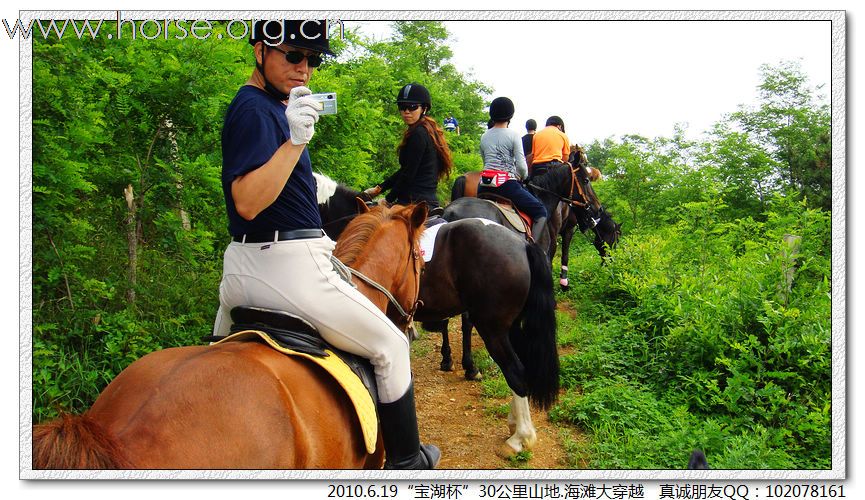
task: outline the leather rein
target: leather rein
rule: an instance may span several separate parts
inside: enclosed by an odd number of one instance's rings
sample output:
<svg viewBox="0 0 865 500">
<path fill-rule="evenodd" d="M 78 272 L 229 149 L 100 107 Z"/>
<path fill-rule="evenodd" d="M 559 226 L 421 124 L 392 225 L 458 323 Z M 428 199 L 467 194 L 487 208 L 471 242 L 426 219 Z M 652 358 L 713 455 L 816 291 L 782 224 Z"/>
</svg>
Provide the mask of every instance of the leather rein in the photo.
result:
<svg viewBox="0 0 865 500">
<path fill-rule="evenodd" d="M 588 206 L 587 198 L 576 176 L 576 171 L 572 164 L 568 162 L 563 163 L 568 165 L 571 175 L 571 182 L 568 196 L 564 196 L 558 193 L 542 187 L 530 182 L 528 186 L 543 192 L 554 195 L 561 201 L 573 206 L 584 207 Z M 575 189 L 579 195 L 581 200 L 574 199 L 574 193 Z"/>
<path fill-rule="evenodd" d="M 423 271 L 423 263 L 419 250 L 416 246 L 414 240 L 410 239 L 411 260 L 414 264 L 414 273 L 416 278 L 415 295 L 415 301 L 411 309 L 408 311 L 400 304 L 389 290 L 372 279 L 353 268 L 347 267 L 351 274 L 378 291 L 384 295 L 406 322 L 406 327 L 402 330 L 405 332 L 412 326 L 413 318 L 418 308 L 423 303 L 419 298 L 420 282 L 420 278 Z M 408 273 L 409 263 L 407 262 L 403 277 Z"/>
</svg>

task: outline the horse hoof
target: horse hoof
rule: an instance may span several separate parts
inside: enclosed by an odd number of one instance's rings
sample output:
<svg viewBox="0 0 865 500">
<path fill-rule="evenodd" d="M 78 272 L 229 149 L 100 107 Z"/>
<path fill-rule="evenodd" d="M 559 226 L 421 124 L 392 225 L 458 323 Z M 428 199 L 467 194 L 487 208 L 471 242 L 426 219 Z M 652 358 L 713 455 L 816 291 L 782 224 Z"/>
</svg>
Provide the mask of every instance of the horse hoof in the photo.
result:
<svg viewBox="0 0 865 500">
<path fill-rule="evenodd" d="M 473 371 L 466 371 L 465 374 L 465 379 L 471 381 L 479 381 L 483 379 L 482 375 L 479 371 L 475 370 Z"/>
<path fill-rule="evenodd" d="M 453 371 L 453 367 L 452 363 L 441 362 L 440 366 L 440 370 L 443 371 L 448 372 Z"/>
<path fill-rule="evenodd" d="M 565 290 L 567 290 L 569 287 L 569 280 L 566 278 L 562 278 L 564 279 L 560 279 L 560 287 Z"/>
<path fill-rule="evenodd" d="M 506 460 L 510 459 L 517 455 L 521 450 L 515 450 L 508 444 L 504 442 L 496 451 L 496 455 Z"/>
</svg>

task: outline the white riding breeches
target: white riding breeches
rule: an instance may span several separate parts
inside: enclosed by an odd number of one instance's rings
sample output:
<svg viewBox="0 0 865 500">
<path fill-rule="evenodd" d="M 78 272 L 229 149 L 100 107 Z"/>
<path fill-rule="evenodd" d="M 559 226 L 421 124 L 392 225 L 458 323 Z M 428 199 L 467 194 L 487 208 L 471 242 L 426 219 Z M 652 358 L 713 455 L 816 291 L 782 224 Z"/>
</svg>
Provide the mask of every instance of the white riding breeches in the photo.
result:
<svg viewBox="0 0 865 500">
<path fill-rule="evenodd" d="M 334 270 L 330 258 L 335 244 L 328 236 L 319 238 L 261 243 L 231 242 L 224 253 L 224 270 L 220 288 L 220 306 L 214 326 L 214 336 L 227 336 L 231 325 L 230 310 L 236 306 L 244 305 L 284 311 L 300 316 L 315 326 L 324 339 L 337 348 L 369 359 L 375 371 L 379 400 L 383 403 L 394 402 L 404 395 L 409 388 L 411 377 L 408 339 L 381 311 L 360 292 L 343 281 Z"/>
</svg>

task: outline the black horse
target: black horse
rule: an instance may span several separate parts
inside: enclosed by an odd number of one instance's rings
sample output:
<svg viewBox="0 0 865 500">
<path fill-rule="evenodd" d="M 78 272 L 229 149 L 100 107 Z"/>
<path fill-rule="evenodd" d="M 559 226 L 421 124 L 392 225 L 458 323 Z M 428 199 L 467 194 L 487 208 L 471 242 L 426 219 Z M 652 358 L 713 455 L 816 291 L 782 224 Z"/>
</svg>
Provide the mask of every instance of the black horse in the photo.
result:
<svg viewBox="0 0 865 500">
<path fill-rule="evenodd" d="M 589 172 L 582 164 L 573 167 L 566 162 L 549 168 L 546 174 L 534 177 L 527 184 L 528 188 L 544 205 L 549 215 L 546 231 L 539 242 L 547 251 L 551 264 L 556 249 L 557 237 L 573 213 L 573 219 L 581 228 L 592 229 L 596 236 L 596 247 L 602 257 L 606 255 L 604 245 L 615 246 L 620 235 L 619 227 L 602 206 L 591 185 L 589 178 Z M 452 202 L 446 207 L 442 216 L 447 220 L 456 220 L 468 217 L 476 217 L 487 218 L 509 226 L 507 220 L 495 206 L 487 202 L 472 201 L 475 190 L 467 188 L 469 183 L 475 183 L 476 173 L 469 173 L 458 177 L 451 188 Z"/>
<path fill-rule="evenodd" d="M 564 204 L 560 204 L 558 216 L 563 220 L 559 234 L 562 239 L 560 285 L 564 290 L 569 288 L 568 274 L 569 252 L 571 242 L 577 228 L 584 234 L 590 230 L 594 233 L 593 244 L 601 257 L 603 262 L 607 255 L 607 249 L 615 247 L 621 235 L 621 224 L 615 222 L 604 206 L 600 203 L 590 181 L 600 179 L 600 171 L 588 166 L 587 158 L 580 148 L 576 147 L 572 151 L 569 161 L 583 172 L 580 180 L 583 185 L 583 191 L 590 198 L 598 202 L 588 207 L 583 207 Z M 550 252 L 551 258 L 555 254 L 556 246 L 554 241 Z"/>
<path fill-rule="evenodd" d="M 569 289 L 568 270 L 570 245 L 577 228 L 582 234 L 590 230 L 594 235 L 592 242 L 601 257 L 603 262 L 607 255 L 607 249 L 615 247 L 621 235 L 621 224 L 616 222 L 602 204 L 596 213 L 572 208 L 562 203 L 559 208 L 560 213 L 558 215 L 563 221 L 559 234 L 562 239 L 560 285 L 565 290 Z M 550 254 L 554 255 L 556 248 L 554 241 Z"/>
<path fill-rule="evenodd" d="M 573 227 L 591 228 L 595 234 L 595 245 L 602 257 L 606 257 L 606 246 L 614 247 L 620 235 L 620 227 L 605 210 L 591 186 L 588 171 L 581 165 L 572 169 L 570 164 L 564 163 L 550 168 L 546 174 L 533 178 L 529 183 L 529 188 L 545 206 L 549 214 L 548 229 L 539 243 L 546 248 L 550 266 L 556 250 L 557 235 L 567 231 L 567 240 L 563 240 L 561 285 L 567 286 L 567 254 L 574 231 Z M 452 188 L 452 201 L 444 210 L 442 217 L 450 221 L 476 217 L 492 220 L 508 227 L 512 227 L 498 208 L 487 200 L 464 196 L 468 182 L 475 182 L 470 174 L 458 177 Z M 473 325 L 470 317 L 463 313 L 461 326 L 462 340 L 462 364 L 466 378 L 472 380 L 480 377 L 471 355 L 471 333 Z M 440 367 L 444 371 L 451 371 L 453 367 L 452 351 L 450 345 L 447 323 L 440 328 L 442 335 L 442 344 L 440 352 L 442 359 Z"/>
<path fill-rule="evenodd" d="M 317 200 L 324 231 L 332 240 L 336 241 L 347 225 L 358 213 L 357 199 L 359 198 L 369 205 L 374 204 L 370 196 L 363 192 L 354 190 L 342 185 L 322 174 L 313 173 L 317 187 Z"/>
<path fill-rule="evenodd" d="M 556 340 L 555 302 L 550 267 L 542 249 L 516 233 L 499 225 L 476 220 L 464 220 L 442 225 L 438 228 L 431 258 L 426 264 L 420 283 L 419 304 L 414 317 L 429 329 L 440 327 L 452 316 L 466 312 L 471 318 L 492 358 L 500 368 L 513 394 L 509 424 L 513 435 L 506 441 L 513 454 L 530 448 L 537 439 L 529 411 L 529 401 L 544 409 L 549 408 L 557 398 L 559 383 L 559 364 Z M 319 205 L 324 228 L 332 239 L 337 235 L 335 222 L 353 216 L 357 211 L 356 191 L 337 186 L 322 194 L 329 201 Z M 349 210 L 347 200 L 356 204 Z"/>
</svg>

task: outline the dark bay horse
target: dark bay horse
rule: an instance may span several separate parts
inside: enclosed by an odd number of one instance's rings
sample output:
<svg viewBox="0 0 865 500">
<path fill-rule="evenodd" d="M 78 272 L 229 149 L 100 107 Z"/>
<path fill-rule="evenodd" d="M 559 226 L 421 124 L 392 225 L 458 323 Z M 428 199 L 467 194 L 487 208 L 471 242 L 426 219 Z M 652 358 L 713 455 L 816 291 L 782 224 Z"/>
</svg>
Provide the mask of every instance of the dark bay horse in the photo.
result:
<svg viewBox="0 0 865 500">
<path fill-rule="evenodd" d="M 339 384 L 315 363 L 301 358 L 287 357 L 259 342 L 230 342 L 213 345 L 171 348 L 153 352 L 132 363 L 107 386 L 89 410 L 80 416 L 68 415 L 33 428 L 33 469 L 322 469 L 381 468 L 385 459 L 380 435 L 374 453 L 368 455 L 352 404 Z M 426 204 L 416 206 L 373 209 L 370 213 L 357 216 L 346 229 L 333 254 L 353 259 L 345 263 L 381 283 L 392 283 L 391 293 L 407 308 L 416 303 L 419 275 L 417 244 L 427 213 Z M 359 288 L 384 312 L 388 303 L 381 293 L 368 287 Z M 392 320 L 399 326 L 403 319 L 395 316 Z M 353 242 L 343 248 L 342 241 Z"/>
<path fill-rule="evenodd" d="M 564 289 L 569 289 L 568 270 L 570 245 L 577 227 L 582 234 L 590 230 L 594 233 L 593 244 L 601 257 L 603 262 L 607 255 L 607 249 L 615 247 L 621 235 L 621 224 L 615 222 L 604 206 L 598 202 L 597 208 L 588 209 L 581 209 L 577 206 L 562 204 L 559 208 L 559 216 L 563 221 L 559 234 L 562 239 L 562 244 L 560 278 L 560 286 Z M 578 146 L 573 146 L 569 162 L 581 169 L 586 174 L 581 179 L 585 193 L 593 199 L 598 200 L 591 183 L 601 178 L 601 172 L 596 168 L 588 166 L 588 161 L 584 151 Z M 551 257 L 555 254 L 555 242 L 553 242 Z"/>
<path fill-rule="evenodd" d="M 563 166 L 555 167 L 558 173 L 556 177 L 544 180 L 550 173 L 534 178 L 529 185 L 530 190 L 543 202 L 550 215 L 547 223 L 549 230 L 542 243 L 547 249 L 551 264 L 557 249 L 557 236 L 561 234 L 562 240 L 560 283 L 563 289 L 568 289 L 568 266 L 570 245 L 577 227 L 584 233 L 591 230 L 594 236 L 593 243 L 602 259 L 606 258 L 608 248 L 615 247 L 621 235 L 621 225 L 615 221 L 600 201 L 592 188 L 591 181 L 600 177 L 599 171 L 586 165 L 584 156 L 571 155 L 574 164 L 573 190 L 571 195 L 564 195 L 567 180 L 566 171 Z M 488 206 L 474 202 L 460 202 L 445 213 L 444 217 L 451 219 L 467 216 L 488 217 L 507 225 L 502 215 Z M 473 187 L 467 186 L 467 182 L 475 182 L 476 172 L 471 172 L 457 178 L 452 188 L 452 200 L 475 195 L 476 191 Z M 553 193 L 561 195 L 557 203 Z"/>
<path fill-rule="evenodd" d="M 556 250 L 557 235 L 574 220 L 574 224 L 585 224 L 586 229 L 591 227 L 595 234 L 595 245 L 602 257 L 606 255 L 605 245 L 615 246 L 620 234 L 619 227 L 602 206 L 590 183 L 591 171 L 583 166 L 572 167 L 567 162 L 549 168 L 548 173 L 533 178 L 529 184 L 529 188 L 545 206 L 549 214 L 547 233 L 541 243 L 547 250 L 550 266 Z M 448 220 L 457 220 L 470 217 L 478 217 L 493 220 L 508 227 L 512 227 L 498 208 L 488 201 L 462 195 L 477 193 L 467 182 L 476 182 L 474 172 L 458 177 L 452 188 L 452 202 L 446 206 L 442 217 Z M 462 318 L 462 365 L 467 379 L 477 379 L 480 375 L 471 356 L 471 332 L 473 326 L 470 317 L 464 314 Z M 441 370 L 452 371 L 453 365 L 447 324 L 441 328 L 443 340 L 441 350 Z M 563 279 L 567 279 L 567 260 L 566 256 L 573 233 L 572 227 L 568 232 L 567 247 L 563 241 Z"/>
<path fill-rule="evenodd" d="M 549 168 L 548 173 L 532 178 L 528 184 L 528 188 L 544 205 L 549 215 L 547 226 L 548 230 L 539 244 L 547 250 L 551 263 L 556 249 L 557 237 L 572 216 L 575 223 L 582 221 L 578 227 L 591 228 L 596 236 L 595 245 L 602 257 L 606 255 L 603 245 L 615 246 L 620 235 L 619 226 L 613 221 L 600 202 L 591 185 L 590 177 L 597 169 L 591 169 L 579 164 L 573 167 L 566 162 Z M 476 188 L 467 184 L 477 182 L 478 172 L 470 172 L 458 177 L 453 184 L 451 193 L 452 201 L 445 209 L 443 216 L 447 221 L 468 217 L 488 218 L 509 226 L 501 212 L 489 203 L 480 203 L 468 200 L 473 198 L 477 192 Z M 607 220 L 604 224 L 596 223 L 601 220 Z"/>
<path fill-rule="evenodd" d="M 428 329 L 439 329 L 452 316 L 467 313 L 472 319 L 490 355 L 500 368 L 514 395 L 508 420 L 512 435 L 505 441 L 513 454 L 529 448 L 536 442 L 536 434 L 529 411 L 529 401 L 542 408 L 548 408 L 557 398 L 559 383 L 559 365 L 556 340 L 555 303 L 550 266 L 541 248 L 518 234 L 497 224 L 488 224 L 475 218 L 449 223 L 438 229 L 431 260 L 426 263 L 419 294 L 420 304 L 414 317 Z M 334 211 L 333 206 L 348 206 L 332 200 L 328 210 L 323 210 L 323 225 L 351 214 Z M 352 190 L 331 190 L 332 198 L 350 195 Z"/>
</svg>

